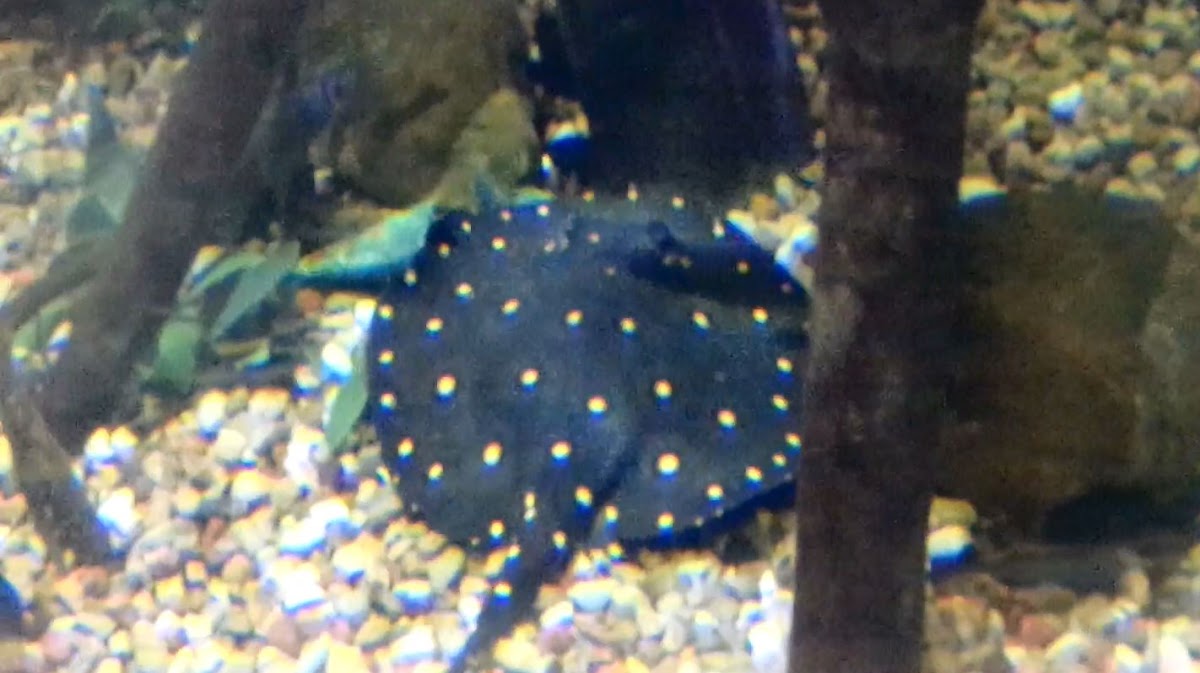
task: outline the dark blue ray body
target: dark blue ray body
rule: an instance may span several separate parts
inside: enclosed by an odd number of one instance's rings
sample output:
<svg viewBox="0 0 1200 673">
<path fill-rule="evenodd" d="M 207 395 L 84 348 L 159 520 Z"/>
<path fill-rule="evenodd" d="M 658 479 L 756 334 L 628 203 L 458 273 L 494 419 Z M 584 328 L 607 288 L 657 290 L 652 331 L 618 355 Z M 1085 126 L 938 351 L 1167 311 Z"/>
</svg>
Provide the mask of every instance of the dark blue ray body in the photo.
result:
<svg viewBox="0 0 1200 673">
<path fill-rule="evenodd" d="M 573 545 L 590 540 L 663 540 L 719 516 L 790 480 L 799 449 L 804 293 L 760 248 L 738 239 L 715 240 L 708 223 L 695 215 L 675 211 L 662 220 L 596 216 L 587 206 L 552 205 L 540 214 L 533 206 L 468 219 L 450 217 L 435 226 L 411 270 L 384 293 L 371 336 L 373 414 L 378 435 L 406 506 L 452 539 L 483 548 L 519 543 L 522 559 L 512 577 L 514 596 L 531 602 L 547 560 L 561 559 Z"/>
</svg>

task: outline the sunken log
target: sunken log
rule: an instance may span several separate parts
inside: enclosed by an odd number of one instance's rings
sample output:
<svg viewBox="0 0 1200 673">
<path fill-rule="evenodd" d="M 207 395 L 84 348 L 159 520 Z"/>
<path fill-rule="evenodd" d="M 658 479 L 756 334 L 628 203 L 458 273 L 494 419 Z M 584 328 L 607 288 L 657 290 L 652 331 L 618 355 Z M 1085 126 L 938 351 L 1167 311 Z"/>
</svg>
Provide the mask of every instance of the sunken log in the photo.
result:
<svg viewBox="0 0 1200 673">
<path fill-rule="evenodd" d="M 960 261 L 965 258 L 964 242 L 956 238 L 957 183 L 963 165 L 964 127 L 973 28 L 982 0 L 920 0 L 907 4 L 874 0 L 832 0 L 819 3 L 831 33 L 826 70 L 829 86 L 825 152 L 826 183 L 820 215 L 822 241 L 817 254 L 809 368 L 805 398 L 806 436 L 797 475 L 797 584 L 789 663 L 790 673 L 915 673 L 921 669 L 925 599 L 925 533 L 934 484 L 934 463 L 951 367 L 952 334 L 963 310 Z"/>
<path fill-rule="evenodd" d="M 122 225 L 109 247 L 74 274 L 55 274 L 42 279 L 0 312 L 0 343 L 6 353 L 16 327 L 50 299 L 91 279 L 71 311 L 72 343 L 36 391 L 25 391 L 13 379 L 6 359 L 1 380 L 4 427 L 12 442 L 17 475 L 39 528 L 57 550 L 72 549 L 82 563 L 102 563 L 108 550 L 81 488 L 71 476 L 68 454 L 79 454 L 90 431 L 110 419 L 127 387 L 136 358 L 151 346 L 175 301 L 176 293 L 195 253 L 202 245 L 218 239 L 223 228 L 235 226 L 246 187 L 236 178 L 251 134 L 282 64 L 292 48 L 304 16 L 306 0 L 214 0 L 207 8 L 204 33 L 182 75 Z"/>
</svg>

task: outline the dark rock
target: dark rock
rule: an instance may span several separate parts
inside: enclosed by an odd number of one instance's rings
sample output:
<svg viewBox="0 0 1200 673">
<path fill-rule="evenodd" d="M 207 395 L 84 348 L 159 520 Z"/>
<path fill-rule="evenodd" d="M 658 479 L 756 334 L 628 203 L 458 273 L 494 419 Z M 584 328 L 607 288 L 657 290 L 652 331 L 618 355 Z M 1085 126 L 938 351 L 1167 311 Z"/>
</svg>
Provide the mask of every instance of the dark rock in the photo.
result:
<svg viewBox="0 0 1200 673">
<path fill-rule="evenodd" d="M 1182 417 L 1196 395 L 1160 386 L 1158 391 L 1173 401 L 1158 407 L 1177 424 L 1173 441 L 1146 442 L 1146 375 L 1155 360 L 1142 347 L 1147 321 L 1168 321 L 1165 312 L 1179 310 L 1158 297 L 1170 286 L 1181 304 L 1197 291 L 1180 286 L 1181 268 L 1164 278 L 1176 233 L 1154 212 L 1121 210 L 1099 198 L 1064 188 L 1049 193 L 1012 195 L 1002 213 L 976 219 L 977 255 L 969 355 L 950 402 L 960 421 L 942 460 L 944 484 L 951 493 L 974 501 L 983 513 L 1005 513 L 1016 527 L 1034 532 L 1049 509 L 1101 488 L 1150 490 L 1187 484 L 1196 471 L 1196 422 Z M 1164 370 L 1171 348 L 1159 355 L 1158 375 L 1187 390 L 1188 375 L 1176 367 Z M 1190 349 L 1185 330 L 1176 330 L 1175 345 Z"/>
<path fill-rule="evenodd" d="M 1162 291 L 1153 302 L 1139 341 L 1144 362 L 1137 388 L 1139 414 L 1133 444 L 1139 473 L 1157 476 L 1160 487 L 1174 485 L 1177 491 L 1195 479 L 1197 462 L 1200 457 L 1200 388 L 1195 384 L 1200 378 L 1200 250 L 1195 239 L 1180 237 L 1166 267 Z"/>
<path fill-rule="evenodd" d="M 456 142 L 476 112 L 498 90 L 519 84 L 526 38 L 514 4 L 508 0 L 401 0 L 397 1 L 353 0 L 326 4 L 315 16 L 303 53 L 326 69 L 350 71 L 354 83 L 335 134 L 336 169 L 362 193 L 389 204 L 404 205 L 422 198 L 439 183 L 449 165 Z"/>
</svg>

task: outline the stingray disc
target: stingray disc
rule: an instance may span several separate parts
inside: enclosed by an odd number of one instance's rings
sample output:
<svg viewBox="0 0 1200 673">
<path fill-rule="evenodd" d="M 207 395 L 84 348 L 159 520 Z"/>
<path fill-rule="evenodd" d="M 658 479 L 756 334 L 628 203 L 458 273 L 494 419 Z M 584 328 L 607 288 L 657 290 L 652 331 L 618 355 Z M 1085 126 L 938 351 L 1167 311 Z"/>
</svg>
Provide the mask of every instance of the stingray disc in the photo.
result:
<svg viewBox="0 0 1200 673">
<path fill-rule="evenodd" d="M 715 239 L 709 225 L 691 214 L 675 213 L 665 222 L 594 216 L 556 204 L 500 212 L 467 219 L 450 216 L 431 228 L 429 245 L 385 292 L 371 334 L 373 416 L 384 453 L 406 506 L 452 540 L 486 548 L 508 543 L 519 528 L 561 532 L 557 542 L 575 543 L 598 531 L 620 541 L 668 537 L 719 516 L 790 479 L 800 447 L 802 325 L 807 299 L 766 252 L 743 240 Z"/>
</svg>

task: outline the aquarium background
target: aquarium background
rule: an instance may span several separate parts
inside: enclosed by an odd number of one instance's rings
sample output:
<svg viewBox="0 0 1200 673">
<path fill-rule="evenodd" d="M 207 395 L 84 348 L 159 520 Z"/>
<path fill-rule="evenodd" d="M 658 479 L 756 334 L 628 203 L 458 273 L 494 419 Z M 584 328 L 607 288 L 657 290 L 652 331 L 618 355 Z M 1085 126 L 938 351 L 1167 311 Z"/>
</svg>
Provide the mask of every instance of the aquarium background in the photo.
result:
<svg viewBox="0 0 1200 673">
<path fill-rule="evenodd" d="M 796 557 L 789 485 L 803 444 L 801 407 L 811 254 L 819 242 L 827 34 L 815 3 L 781 0 L 338 2 L 314 3 L 216 205 L 226 225 L 196 253 L 164 324 L 119 391 L 120 405 L 98 427 L 70 427 L 73 470 L 115 553 L 108 567 L 80 565 L 35 528 L 7 437 L 0 441 L 0 669 L 18 671 L 431 671 L 783 672 Z M 929 529 L 928 671 L 1191 672 L 1200 653 L 1195 524 L 1200 443 L 1200 139 L 1200 12 L 1189 2 L 988 1 L 976 31 L 958 226 L 971 235 L 969 290 L 974 328 L 960 343 L 964 364 L 951 394 Z M 0 297 L 11 307 L 38 279 L 102 273 L 174 90 L 203 33 L 204 3 L 122 1 L 92 5 L 14 3 L 0 25 Z M 15 333 L 11 357 L 20 385 L 39 391 L 71 344 L 74 291 L 48 303 Z M 75 396 L 45 402 L 69 411 Z M 520 609 L 496 610 L 496 594 Z"/>
</svg>

